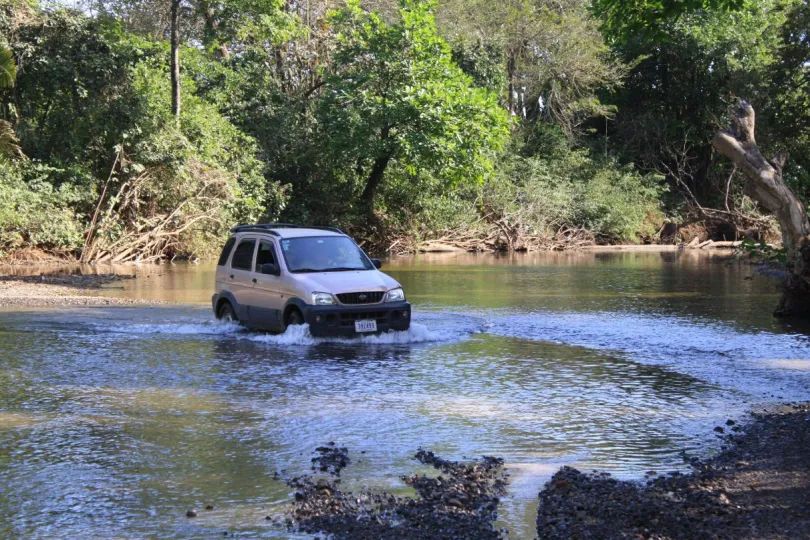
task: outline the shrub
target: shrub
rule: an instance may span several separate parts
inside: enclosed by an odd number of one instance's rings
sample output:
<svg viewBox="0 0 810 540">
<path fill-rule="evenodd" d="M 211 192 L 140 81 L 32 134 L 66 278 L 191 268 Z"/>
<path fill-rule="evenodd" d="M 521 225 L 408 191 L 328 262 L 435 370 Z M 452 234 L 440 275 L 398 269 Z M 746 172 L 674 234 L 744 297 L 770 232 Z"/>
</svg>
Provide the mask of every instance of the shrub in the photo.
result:
<svg viewBox="0 0 810 540">
<path fill-rule="evenodd" d="M 505 156 L 501 166 L 484 188 L 484 202 L 503 215 L 513 215 L 515 221 L 534 227 L 539 232 L 551 234 L 561 226 L 588 229 L 604 242 L 638 242 L 654 233 L 657 225 L 663 220 L 659 198 L 664 191 L 663 178 L 653 175 L 641 175 L 628 166 L 623 166 L 611 159 L 596 160 L 585 150 L 575 150 L 551 159 L 540 157 L 525 157 L 513 154 Z"/>
<path fill-rule="evenodd" d="M 18 160 L 14 162 L 0 162 L 0 253 L 12 250 L 33 246 L 56 251 L 74 251 L 81 247 L 83 240 L 83 228 L 80 218 L 72 208 L 76 203 L 83 198 L 81 186 L 70 182 L 64 182 L 56 188 L 51 182 L 55 177 L 64 175 L 65 171 L 56 169 L 40 164 Z"/>
</svg>

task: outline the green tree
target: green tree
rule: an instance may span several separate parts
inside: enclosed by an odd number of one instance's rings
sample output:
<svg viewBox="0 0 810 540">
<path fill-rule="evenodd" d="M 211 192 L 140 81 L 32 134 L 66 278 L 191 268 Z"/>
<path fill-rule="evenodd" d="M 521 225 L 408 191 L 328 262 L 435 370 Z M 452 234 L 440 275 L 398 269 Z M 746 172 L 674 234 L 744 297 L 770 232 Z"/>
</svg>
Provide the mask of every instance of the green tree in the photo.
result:
<svg viewBox="0 0 810 540">
<path fill-rule="evenodd" d="M 620 85 L 626 70 L 606 46 L 597 21 L 590 14 L 586 0 L 506 0 L 495 2 L 484 0 L 448 0 L 441 4 L 438 13 L 440 28 L 458 51 L 469 50 L 479 43 L 493 51 L 499 51 L 505 84 L 501 89 L 504 104 L 512 115 L 526 119 L 530 123 L 542 120 L 558 125 L 571 136 L 589 116 L 609 115 L 612 111 L 601 103 L 597 96 L 599 90 Z M 478 78 L 478 70 L 463 61 L 462 66 Z M 486 55 L 481 61 L 488 62 Z"/>
<path fill-rule="evenodd" d="M 89 3 L 106 17 L 123 22 L 127 29 L 154 39 L 169 38 L 170 48 L 171 111 L 178 126 L 181 118 L 181 64 L 180 53 L 185 42 L 203 43 L 207 50 L 224 60 L 231 59 L 230 47 L 235 44 L 243 53 L 245 46 L 275 44 L 301 33 L 296 18 L 286 11 L 283 0 L 148 0 L 144 2 L 129 0 L 96 0 Z"/>
<path fill-rule="evenodd" d="M 453 63 L 450 47 L 438 34 L 433 15 L 434 2 L 415 0 L 403 0 L 400 9 L 401 20 L 389 25 L 379 15 L 362 11 L 358 0 L 350 0 L 345 8 L 334 13 L 330 20 L 338 36 L 339 43 L 331 70 L 324 77 L 325 86 L 318 110 L 318 117 L 324 141 L 329 145 L 333 163 L 345 163 L 354 168 L 362 184 L 361 201 L 372 211 L 375 194 L 392 161 L 413 174 L 431 174 L 443 179 L 448 186 L 472 179 L 480 179 L 492 166 L 491 151 L 502 146 L 508 134 L 508 119 L 493 93 L 473 86 L 472 80 Z"/>
<path fill-rule="evenodd" d="M 784 171 L 784 178 L 806 201 L 810 200 L 810 31 L 810 1 L 804 0 L 795 4 L 788 14 L 787 19 L 781 30 L 782 42 L 777 54 L 777 60 L 768 71 L 767 84 L 771 98 L 766 109 L 758 111 L 765 119 L 758 124 L 763 140 L 778 142 L 768 151 L 786 151 L 791 154 Z"/>
<path fill-rule="evenodd" d="M 156 43 L 128 33 L 107 19 L 93 19 L 77 12 L 57 10 L 31 17 L 15 30 L 11 44 L 20 65 L 14 97 L 19 117 L 16 127 L 30 163 L 0 172 L 23 182 L 22 186 L 3 183 L 3 201 L 11 210 L 1 219 L 0 232 L 13 232 L 5 244 L 21 246 L 47 242 L 49 246 L 81 251 L 84 260 L 120 260 L 209 253 L 234 222 L 276 217 L 285 200 L 279 187 L 267 179 L 257 143 L 220 112 L 219 104 L 208 100 L 188 75 L 182 73 L 183 108 L 181 112 L 183 131 L 177 130 L 171 110 L 171 93 L 167 42 Z M 76 244 L 76 234 L 63 237 L 43 233 L 41 216 L 64 207 L 59 216 L 75 215 L 75 229 L 87 231 L 82 243 Z M 191 60 L 199 74 L 230 73 L 229 68 L 197 48 L 183 48 L 183 57 Z M 31 220 L 11 219 L 16 212 L 31 212 Z"/>
<path fill-rule="evenodd" d="M 735 10 L 741 8 L 746 0 L 592 0 L 592 10 L 603 19 L 605 29 L 612 38 L 624 42 L 641 37 L 645 39 L 665 40 L 668 34 L 669 26 L 676 21 L 683 15 L 702 10 L 707 11 Z"/>
<path fill-rule="evenodd" d="M 12 124 L 5 118 L 7 106 L 0 101 L 0 159 L 6 159 L 6 158 L 20 153 L 20 149 L 18 143 Z M 12 51 L 8 48 L 0 44 L 0 90 L 11 88 L 14 84 L 16 77 L 17 68 L 14 60 Z"/>
<path fill-rule="evenodd" d="M 707 206 L 725 205 L 724 198 L 732 168 L 728 164 L 716 160 L 706 134 L 714 132 L 721 121 L 721 116 L 735 96 L 745 96 L 758 106 L 764 117 L 771 113 L 773 100 L 783 91 L 768 82 L 779 55 L 782 30 L 794 0 L 744 0 L 738 10 L 717 9 L 690 11 L 666 22 L 667 35 L 637 33 L 617 47 L 627 61 L 636 63 L 615 101 L 619 111 L 611 128 L 610 136 L 614 147 L 644 170 L 661 172 L 691 200 Z"/>
</svg>

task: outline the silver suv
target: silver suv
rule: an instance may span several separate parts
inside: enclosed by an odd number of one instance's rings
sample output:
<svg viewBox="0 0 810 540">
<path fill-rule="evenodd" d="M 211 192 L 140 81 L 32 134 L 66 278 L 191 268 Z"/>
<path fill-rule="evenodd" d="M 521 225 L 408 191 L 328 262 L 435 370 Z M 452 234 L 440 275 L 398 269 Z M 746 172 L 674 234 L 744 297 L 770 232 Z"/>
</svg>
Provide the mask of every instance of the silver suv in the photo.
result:
<svg viewBox="0 0 810 540">
<path fill-rule="evenodd" d="M 392 330 L 407 330 L 410 325 L 411 308 L 399 283 L 379 270 L 381 264 L 379 260 L 369 258 L 353 240 L 339 229 L 324 227 L 304 227 L 287 224 L 240 225 L 233 228 L 220 256 L 216 272 L 216 291 L 212 298 L 214 313 L 218 319 L 235 321 L 252 328 L 282 332 L 290 325 L 309 323 L 311 334 L 317 336 L 348 336 Z"/>
</svg>

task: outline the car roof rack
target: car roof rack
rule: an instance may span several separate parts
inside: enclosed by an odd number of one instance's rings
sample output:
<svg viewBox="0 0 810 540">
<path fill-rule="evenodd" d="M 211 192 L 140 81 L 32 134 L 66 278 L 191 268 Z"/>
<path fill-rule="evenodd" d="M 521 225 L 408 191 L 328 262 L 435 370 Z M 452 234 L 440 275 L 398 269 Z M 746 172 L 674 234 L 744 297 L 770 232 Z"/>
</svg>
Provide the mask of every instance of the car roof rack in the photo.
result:
<svg viewBox="0 0 810 540">
<path fill-rule="evenodd" d="M 321 226 L 313 226 L 299 225 L 287 223 L 265 223 L 263 224 L 239 224 L 230 229 L 231 233 L 245 232 L 247 231 L 266 232 L 276 236 L 280 236 L 274 229 L 283 229 L 287 228 L 292 229 L 306 229 L 323 230 L 342 234 L 346 234 L 340 229 L 335 227 Z"/>
</svg>

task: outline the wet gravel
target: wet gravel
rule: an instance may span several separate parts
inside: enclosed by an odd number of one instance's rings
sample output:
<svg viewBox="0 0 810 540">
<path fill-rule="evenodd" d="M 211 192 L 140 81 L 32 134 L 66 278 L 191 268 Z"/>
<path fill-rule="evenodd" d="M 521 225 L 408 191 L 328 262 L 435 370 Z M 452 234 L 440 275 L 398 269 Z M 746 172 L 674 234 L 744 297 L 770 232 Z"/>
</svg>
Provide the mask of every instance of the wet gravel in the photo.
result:
<svg viewBox="0 0 810 540">
<path fill-rule="evenodd" d="M 541 492 L 537 523 L 538 537 L 542 539 L 641 538 L 668 539 L 755 539 L 810 538 L 810 405 L 792 405 L 762 414 L 752 414 L 751 422 L 742 431 L 732 420 L 715 431 L 729 431 L 725 451 L 707 461 L 683 455 L 693 468 L 692 474 L 648 472 L 650 479 L 645 485 L 615 480 L 605 473 L 593 472 L 587 474 L 566 466 L 554 475 Z"/>
<path fill-rule="evenodd" d="M 140 300 L 106 297 L 93 295 L 101 287 L 121 280 L 134 279 L 134 275 L 110 274 L 49 274 L 34 276 L 0 276 L 0 307 L 70 307 L 93 306 L 111 306 L 157 304 L 161 302 L 147 302 Z"/>
<path fill-rule="evenodd" d="M 504 492 L 506 481 L 502 459 L 486 457 L 464 463 L 445 460 L 428 451 L 420 450 L 413 456 L 419 462 L 433 467 L 439 475 L 435 477 L 413 474 L 401 479 L 415 490 L 417 498 L 398 496 L 385 491 L 365 491 L 357 493 L 340 490 L 340 478 L 328 467 L 331 478 L 316 478 L 308 475 L 291 479 L 286 483 L 295 489 L 294 505 L 286 524 L 293 531 L 326 535 L 330 538 L 363 540 L 368 539 L 452 539 L 461 538 L 494 539 L 503 538 L 504 531 L 495 530 L 493 523 L 496 517 L 499 498 Z M 348 464 L 348 452 L 330 445 L 318 449 L 318 471 L 323 463 Z"/>
<path fill-rule="evenodd" d="M 9 282 L 35 284 L 55 285 L 73 287 L 83 289 L 98 289 L 104 285 L 123 280 L 134 279 L 134 275 L 111 273 L 113 274 L 44 274 L 33 276 L 0 276 L 0 282 Z"/>
</svg>

